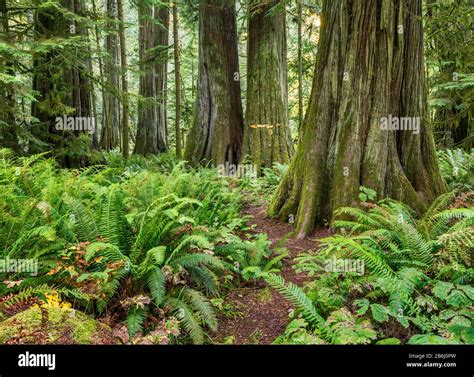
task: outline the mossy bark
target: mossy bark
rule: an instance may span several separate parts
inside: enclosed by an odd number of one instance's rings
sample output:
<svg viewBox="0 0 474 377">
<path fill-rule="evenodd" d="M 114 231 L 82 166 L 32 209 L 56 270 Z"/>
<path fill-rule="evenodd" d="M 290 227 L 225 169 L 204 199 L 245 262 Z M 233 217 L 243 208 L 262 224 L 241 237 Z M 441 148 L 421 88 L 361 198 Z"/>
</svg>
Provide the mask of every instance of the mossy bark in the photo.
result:
<svg viewBox="0 0 474 377">
<path fill-rule="evenodd" d="M 166 119 L 166 94 L 167 54 L 162 51 L 167 51 L 168 39 L 169 10 L 164 5 L 160 7 L 151 5 L 146 1 L 140 1 L 138 5 L 139 25 L 140 23 L 139 34 L 140 76 L 139 87 L 140 98 L 138 104 L 138 112 L 137 135 L 134 153 L 143 155 L 150 154 L 156 154 L 167 150 Z"/>
<path fill-rule="evenodd" d="M 427 204 L 447 189 L 438 167 L 432 133 L 424 121 L 427 109 L 425 87 L 422 12 L 422 0 L 373 0 L 361 1 L 342 0 L 323 2 L 321 35 L 310 102 L 304 123 L 302 139 L 295 156 L 270 205 L 269 214 L 286 220 L 290 214 L 296 214 L 296 231 L 299 238 L 307 236 L 316 225 L 331 221 L 336 208 L 357 205 L 360 185 L 374 189 L 378 198 L 389 197 L 403 201 L 421 213 Z M 417 118 L 421 120 L 419 133 L 407 130 L 384 130 L 381 126 L 381 119 L 388 116 Z"/>
<path fill-rule="evenodd" d="M 262 167 L 271 167 L 274 162 L 288 163 L 293 152 L 288 121 L 288 95 L 287 72 L 285 9 L 281 0 L 273 0 L 268 2 L 251 1 L 249 5 L 248 38 L 248 54 L 247 101 L 244 134 L 244 142 L 243 153 L 260 173 Z"/>
<path fill-rule="evenodd" d="M 60 162 L 67 167 L 76 167 L 86 164 L 87 156 L 68 152 L 76 149 L 75 140 L 81 131 L 59 130 L 55 129 L 55 119 L 65 115 L 75 117 L 92 117 L 92 101 L 91 94 L 93 86 L 89 79 L 90 55 L 74 46 L 67 47 L 60 53 L 56 51 L 38 52 L 34 55 L 33 60 L 34 73 L 33 78 L 33 90 L 38 93 L 37 100 L 32 103 L 32 115 L 40 121 L 34 125 L 33 133 L 39 142 L 29 144 L 29 153 L 38 153 L 53 147 L 55 154 Z M 77 21 L 71 21 L 65 17 L 64 12 L 68 11 L 84 17 L 86 10 L 84 0 L 62 0 L 58 3 L 64 10 L 58 11 L 54 6 L 38 9 L 35 15 L 35 31 L 38 39 L 80 37 L 83 43 L 88 42 L 88 30 L 85 25 Z"/>
<path fill-rule="evenodd" d="M 192 165 L 211 163 L 215 165 L 227 163 L 238 164 L 241 156 L 243 136 L 243 124 L 238 59 L 236 21 L 235 0 L 200 0 L 199 5 L 199 65 L 198 88 L 192 129 L 188 135 L 185 153 L 185 157 Z"/>
</svg>

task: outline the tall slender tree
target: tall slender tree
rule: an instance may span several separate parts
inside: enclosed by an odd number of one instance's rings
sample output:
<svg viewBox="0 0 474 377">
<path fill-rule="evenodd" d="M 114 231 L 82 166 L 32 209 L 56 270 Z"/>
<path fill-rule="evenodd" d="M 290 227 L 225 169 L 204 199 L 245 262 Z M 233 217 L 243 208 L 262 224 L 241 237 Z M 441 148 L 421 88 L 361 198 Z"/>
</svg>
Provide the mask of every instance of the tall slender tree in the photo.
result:
<svg viewBox="0 0 474 377">
<path fill-rule="evenodd" d="M 298 37 L 297 44 L 297 54 L 298 78 L 298 139 L 301 132 L 303 121 L 303 116 L 304 112 L 303 107 L 303 70 L 302 47 L 302 25 L 303 21 L 302 6 L 302 0 L 298 0 L 297 7 L 297 24 L 298 32 L 297 30 Z"/>
<path fill-rule="evenodd" d="M 424 65 L 422 7 L 422 0 L 389 0 L 379 1 L 325 0 L 323 5 L 321 34 L 309 109 L 304 122 L 302 139 L 296 154 L 271 203 L 270 214 L 285 219 L 291 214 L 297 214 L 296 223 L 297 237 L 306 237 L 317 224 L 332 220 L 336 208 L 356 205 L 360 186 L 372 188 L 377 192 L 378 198 L 389 197 L 403 201 L 421 212 L 437 196 L 446 190 L 446 185 L 439 172 L 431 129 L 424 122 L 427 108 Z M 405 130 L 395 130 L 397 121 L 405 122 Z"/>
<path fill-rule="evenodd" d="M 138 5 L 139 25 L 139 39 L 140 73 L 138 113 L 137 136 L 134 153 L 146 155 L 161 152 L 167 150 L 167 136 L 166 95 L 167 57 L 169 17 L 169 10 L 166 5 L 156 6 L 149 0 L 141 0 Z"/>
<path fill-rule="evenodd" d="M 14 150 L 18 151 L 19 149 L 16 127 L 15 111 L 16 105 L 14 86 L 7 81 L 0 80 L 0 147 L 12 148 Z M 7 43 L 11 43 L 11 37 L 10 33 L 8 8 L 6 0 L 0 0 L 0 27 L 2 39 Z M 12 57 L 2 56 L 0 59 L 0 73 L 6 76 L 14 77 L 15 73 L 12 64 Z"/>
<path fill-rule="evenodd" d="M 166 105 L 166 84 L 169 11 L 166 5 L 156 6 L 149 0 L 143 0 L 138 3 L 139 28 L 140 78 L 138 110 L 137 137 L 135 145 L 135 153 L 146 155 L 165 151 L 167 147 L 167 139 L 166 130 L 167 126 Z"/>
<path fill-rule="evenodd" d="M 126 47 L 124 13 L 122 0 L 117 0 L 117 5 L 119 25 L 118 27 L 120 46 L 121 74 L 121 79 L 122 91 L 121 95 L 122 101 L 122 155 L 127 159 L 129 155 L 129 98 L 128 89 L 127 72 L 128 68 L 127 59 L 127 52 Z"/>
<path fill-rule="evenodd" d="M 182 143 L 180 123 L 181 115 L 181 79 L 180 77 L 181 73 L 179 37 L 179 15 L 178 6 L 176 0 L 173 0 L 173 33 L 174 55 L 175 77 L 175 142 L 176 146 L 175 148 L 177 157 L 181 159 L 182 151 Z"/>
<path fill-rule="evenodd" d="M 119 47 L 118 24 L 118 12 L 116 0 L 105 0 L 106 25 L 105 48 L 106 54 L 104 60 L 103 77 L 101 76 L 103 83 L 103 109 L 101 137 L 101 147 L 108 150 L 119 146 L 120 142 L 121 112 L 119 97 L 120 87 L 120 58 Z"/>
<path fill-rule="evenodd" d="M 160 0 L 160 4 L 155 6 L 154 13 L 156 18 L 154 34 L 155 36 L 155 44 L 158 49 L 155 61 L 156 81 L 158 119 L 161 126 L 158 131 L 162 134 L 158 137 L 159 144 L 159 150 L 164 151 L 168 149 L 168 119 L 167 115 L 168 83 L 168 69 L 169 45 L 170 7 L 169 0 Z"/>
<path fill-rule="evenodd" d="M 185 158 L 193 164 L 205 164 L 211 162 L 216 165 L 225 163 L 238 164 L 241 156 L 243 136 L 243 124 L 238 57 L 235 0 L 199 0 L 199 69 L 196 102 L 193 125 L 187 139 Z"/>
<path fill-rule="evenodd" d="M 288 119 L 287 49 L 286 42 L 285 2 L 281 0 L 274 0 L 263 2 L 256 0 L 251 0 L 249 6 L 248 36 L 247 89 L 247 100 L 244 135 L 244 155 L 250 156 L 250 161 L 256 166 L 258 171 L 263 167 L 271 167 L 274 162 L 288 163 L 293 152 Z"/>
</svg>

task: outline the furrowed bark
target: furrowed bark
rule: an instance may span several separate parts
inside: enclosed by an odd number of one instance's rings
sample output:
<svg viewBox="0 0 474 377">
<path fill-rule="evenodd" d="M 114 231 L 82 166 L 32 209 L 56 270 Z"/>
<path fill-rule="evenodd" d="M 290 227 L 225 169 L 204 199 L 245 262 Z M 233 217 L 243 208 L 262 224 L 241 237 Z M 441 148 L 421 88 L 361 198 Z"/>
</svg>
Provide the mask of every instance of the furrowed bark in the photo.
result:
<svg viewBox="0 0 474 377">
<path fill-rule="evenodd" d="M 139 6 L 139 20 L 140 26 L 139 35 L 140 73 L 139 93 L 141 97 L 138 103 L 138 112 L 137 135 L 134 153 L 145 155 L 150 154 L 156 154 L 167 150 L 167 139 L 166 130 L 167 126 L 166 111 L 166 76 L 167 54 L 168 34 L 169 10 L 164 6 L 160 7 L 151 5 L 146 1 L 140 1 Z"/>
<path fill-rule="evenodd" d="M 107 55 L 104 61 L 104 83 L 103 106 L 103 111 L 101 137 L 101 147 L 108 150 L 118 147 L 120 143 L 121 111 L 121 107 L 119 98 L 120 86 L 120 65 L 119 42 L 117 22 L 118 18 L 117 5 L 116 0 L 106 0 L 105 2 L 107 19 L 107 28 L 108 32 L 105 38 L 105 48 Z"/>
<path fill-rule="evenodd" d="M 198 86 L 193 125 L 187 139 L 185 157 L 192 165 L 211 163 L 215 165 L 228 163 L 238 165 L 241 156 L 243 136 L 243 126 L 237 44 L 235 0 L 201 0 L 199 4 L 200 21 L 199 34 L 199 65 Z"/>
<path fill-rule="evenodd" d="M 249 157 L 249 161 L 256 166 L 258 173 L 262 167 L 271 167 L 274 162 L 288 163 L 293 152 L 288 121 L 288 99 L 285 10 L 283 2 L 279 0 L 273 0 L 267 2 L 253 1 L 249 3 L 248 42 L 248 54 L 247 101 L 244 134 L 244 155 Z"/>
<path fill-rule="evenodd" d="M 92 114 L 92 107 L 91 96 L 92 86 L 89 81 L 87 70 L 91 67 L 89 54 L 72 47 L 73 50 L 63 51 L 73 63 L 65 64 L 61 54 L 57 52 L 37 53 L 33 58 L 34 73 L 33 78 L 33 88 L 38 94 L 37 101 L 32 103 L 32 115 L 39 120 L 32 133 L 37 137 L 36 143 L 29 143 L 29 153 L 37 153 L 54 147 L 54 154 L 62 164 L 68 167 L 84 166 L 87 162 L 87 156 L 70 155 L 69 151 L 74 148 L 75 139 L 85 131 L 69 130 L 57 130 L 55 126 L 55 118 L 66 116 L 78 118 L 90 118 Z M 88 30 L 79 22 L 67 19 L 62 12 L 53 7 L 37 10 L 35 28 L 37 38 L 66 38 L 70 35 L 82 37 L 83 42 L 88 41 Z M 68 11 L 84 16 L 85 10 L 84 0 L 61 0 L 59 5 Z"/>
<path fill-rule="evenodd" d="M 378 199 L 389 197 L 405 202 L 420 212 L 447 188 L 438 168 L 432 132 L 424 121 L 427 109 L 425 90 L 422 13 L 422 0 L 403 0 L 327 1 L 323 4 L 322 28 L 310 103 L 303 127 L 302 139 L 295 156 L 270 205 L 269 214 L 286 220 L 289 214 L 296 214 L 296 231 L 299 238 L 307 236 L 317 225 L 332 221 L 337 207 L 358 205 L 359 186 L 372 187 L 377 193 Z M 382 119 L 409 117 L 414 121 L 420 120 L 420 130 L 388 130 L 381 127 Z"/>
</svg>

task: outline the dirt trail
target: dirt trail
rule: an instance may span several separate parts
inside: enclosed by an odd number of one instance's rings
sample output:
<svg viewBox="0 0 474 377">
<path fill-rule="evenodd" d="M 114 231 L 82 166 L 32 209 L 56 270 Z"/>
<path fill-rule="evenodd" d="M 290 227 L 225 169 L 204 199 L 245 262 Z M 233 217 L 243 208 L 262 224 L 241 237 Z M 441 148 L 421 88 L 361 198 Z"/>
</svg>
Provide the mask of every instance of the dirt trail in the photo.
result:
<svg viewBox="0 0 474 377">
<path fill-rule="evenodd" d="M 277 336 L 283 333 L 289 320 L 288 315 L 293 306 L 287 300 L 274 290 L 262 283 L 257 286 L 253 286 L 234 289 L 225 297 L 225 303 L 231 304 L 233 315 L 229 316 L 219 315 L 219 328 L 213 339 L 219 343 L 227 340 L 235 344 L 271 344 Z M 264 202 L 247 203 L 243 210 L 243 215 L 250 215 L 254 218 L 248 222 L 256 225 L 250 233 L 266 233 L 273 247 L 286 236 L 286 242 L 282 245 L 288 249 L 289 255 L 282 260 L 281 275 L 286 279 L 302 287 L 307 277 L 303 274 L 298 274 L 293 270 L 294 258 L 305 251 L 314 250 L 317 246 L 317 239 L 327 236 L 329 232 L 325 229 L 315 232 L 312 236 L 304 240 L 297 240 L 287 236 L 294 229 L 290 224 L 267 218 L 266 213 L 266 206 Z"/>
</svg>

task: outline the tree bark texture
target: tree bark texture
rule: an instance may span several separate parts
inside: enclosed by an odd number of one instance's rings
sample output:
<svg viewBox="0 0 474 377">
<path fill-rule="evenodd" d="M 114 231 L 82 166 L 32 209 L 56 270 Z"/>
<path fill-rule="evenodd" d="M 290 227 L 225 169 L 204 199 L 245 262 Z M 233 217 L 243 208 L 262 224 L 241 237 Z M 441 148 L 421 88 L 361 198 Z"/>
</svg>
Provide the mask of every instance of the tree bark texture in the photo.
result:
<svg viewBox="0 0 474 377">
<path fill-rule="evenodd" d="M 37 101 L 32 103 L 32 115 L 38 119 L 40 123 L 35 126 L 34 133 L 40 143 L 31 146 L 30 153 L 40 152 L 54 146 L 63 164 L 69 167 L 74 167 L 84 164 L 84 156 L 72 156 L 68 154 L 68 147 L 74 143 L 74 138 L 79 135 L 80 131 L 59 130 L 55 129 L 55 119 L 65 115 L 75 117 L 92 117 L 91 85 L 87 77 L 90 64 L 90 55 L 73 47 L 72 50 L 58 52 L 54 51 L 43 53 L 37 53 L 33 58 L 34 73 L 33 80 L 33 89 L 39 93 Z M 52 7 L 38 11 L 36 15 L 35 28 L 37 38 L 67 38 L 67 36 L 82 36 L 84 41 L 87 41 L 88 29 L 76 21 L 67 19 L 61 12 Z M 61 0 L 60 5 L 68 11 L 84 16 L 85 5 L 83 0 Z M 66 58 L 61 54 L 65 54 Z"/>
<path fill-rule="evenodd" d="M 405 202 L 419 212 L 447 188 L 438 168 L 432 132 L 426 125 L 427 106 L 425 86 L 422 13 L 422 0 L 326 0 L 323 4 L 321 35 L 309 108 L 304 121 L 302 139 L 295 156 L 274 197 L 269 209 L 270 214 L 287 220 L 290 214 L 296 214 L 296 232 L 298 239 L 307 236 L 315 226 L 332 220 L 335 210 L 340 207 L 357 205 L 360 185 L 374 189 L 378 199 L 389 197 Z M 389 117 L 412 117 L 420 119 L 420 133 L 407 130 L 387 130 L 381 127 L 382 119 Z"/>
<path fill-rule="evenodd" d="M 260 173 L 262 167 L 271 167 L 274 162 L 288 163 L 293 152 L 293 149 L 288 121 L 288 101 L 286 27 L 284 6 L 280 9 L 274 7 L 282 7 L 281 0 L 272 0 L 267 2 L 253 1 L 249 5 L 248 40 L 248 54 L 247 101 L 244 134 L 244 143 L 243 154 L 250 157 L 250 161 Z"/>
<path fill-rule="evenodd" d="M 237 43 L 235 0 L 200 0 L 199 7 L 199 63 L 198 86 L 193 125 L 187 139 L 185 157 L 192 165 L 211 163 L 215 165 L 227 163 L 238 165 L 241 157 L 243 137 L 243 125 Z"/>
<path fill-rule="evenodd" d="M 107 54 L 104 60 L 104 74 L 105 88 L 103 98 L 103 111 L 101 137 L 101 147 L 107 150 L 115 148 L 120 145 L 121 110 L 119 97 L 120 87 L 120 67 L 119 42 L 117 22 L 118 18 L 117 5 L 116 0 L 105 0 L 105 4 L 107 19 L 107 34 L 105 38 L 105 49 Z"/>
<path fill-rule="evenodd" d="M 139 6 L 139 21 L 140 25 L 139 34 L 140 73 L 139 92 L 137 135 L 134 152 L 142 155 L 159 153 L 167 150 L 166 88 L 168 35 L 169 19 L 169 11 L 165 6 L 160 7 L 151 5 L 146 1 L 140 1 Z"/>
</svg>

